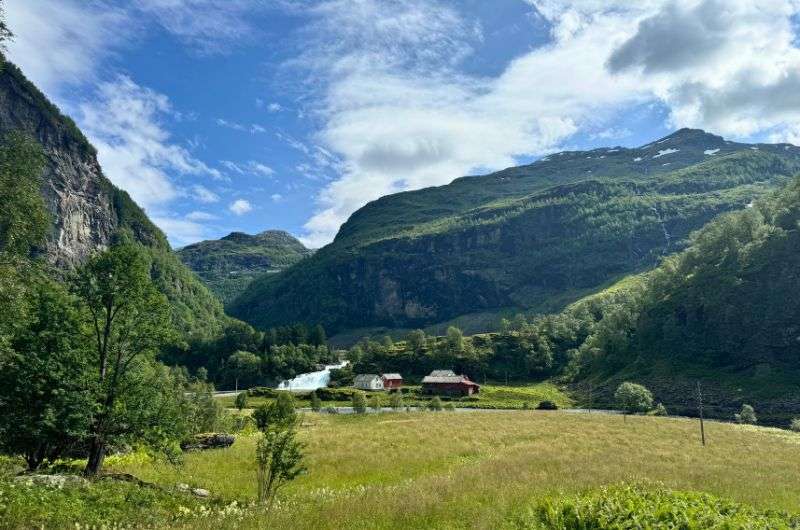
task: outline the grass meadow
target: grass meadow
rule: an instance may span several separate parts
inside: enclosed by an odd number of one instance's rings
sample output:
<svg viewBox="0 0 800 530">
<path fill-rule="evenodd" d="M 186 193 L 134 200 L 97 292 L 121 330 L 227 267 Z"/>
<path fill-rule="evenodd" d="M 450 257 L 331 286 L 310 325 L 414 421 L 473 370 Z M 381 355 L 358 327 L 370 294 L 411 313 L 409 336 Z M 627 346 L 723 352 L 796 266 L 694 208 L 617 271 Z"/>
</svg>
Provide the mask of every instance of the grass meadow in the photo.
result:
<svg viewBox="0 0 800 530">
<path fill-rule="evenodd" d="M 296 529 L 393 528 L 513 528 L 541 500 L 585 493 L 607 485 L 634 484 L 644 488 L 703 491 L 759 509 L 800 513 L 800 435 L 781 430 L 712 422 L 706 423 L 707 447 L 701 446 L 696 420 L 535 411 L 403 412 L 362 415 L 304 414 L 300 435 L 307 446 L 307 473 L 282 491 L 280 502 L 268 516 L 258 510 L 245 510 L 222 517 L 200 518 L 172 525 L 196 528 L 286 528 Z M 222 506 L 235 500 L 239 506 L 250 504 L 255 496 L 255 473 L 253 460 L 256 437 L 240 437 L 230 449 L 188 454 L 182 467 L 144 461 L 114 464 L 114 471 L 131 473 L 144 480 L 171 487 L 180 482 L 208 489 Z"/>
</svg>

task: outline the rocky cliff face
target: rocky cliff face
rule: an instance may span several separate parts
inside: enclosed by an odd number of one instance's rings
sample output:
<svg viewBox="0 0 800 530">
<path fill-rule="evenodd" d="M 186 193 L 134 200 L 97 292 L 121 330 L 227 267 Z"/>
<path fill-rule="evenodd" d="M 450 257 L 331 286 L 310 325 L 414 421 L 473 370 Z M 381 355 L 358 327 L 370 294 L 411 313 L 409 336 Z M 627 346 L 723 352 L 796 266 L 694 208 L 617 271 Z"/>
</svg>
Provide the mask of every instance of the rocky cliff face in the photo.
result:
<svg viewBox="0 0 800 530">
<path fill-rule="evenodd" d="M 70 121 L 65 120 L 23 76 L 14 65 L 6 63 L 0 73 L 0 135 L 13 130 L 22 130 L 42 145 L 47 161 L 43 181 L 43 192 L 53 223 L 44 251 L 51 262 L 61 267 L 70 267 L 80 262 L 94 250 L 107 247 L 119 224 L 113 202 L 113 187 L 103 175 L 94 151 Z"/>
</svg>

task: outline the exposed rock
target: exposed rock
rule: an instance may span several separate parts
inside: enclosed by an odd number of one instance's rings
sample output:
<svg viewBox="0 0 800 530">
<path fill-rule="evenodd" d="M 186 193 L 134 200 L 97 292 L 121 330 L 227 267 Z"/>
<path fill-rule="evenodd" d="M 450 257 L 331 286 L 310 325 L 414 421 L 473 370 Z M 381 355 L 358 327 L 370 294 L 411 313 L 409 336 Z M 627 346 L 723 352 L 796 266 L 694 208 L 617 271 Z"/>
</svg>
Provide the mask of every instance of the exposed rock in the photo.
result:
<svg viewBox="0 0 800 530">
<path fill-rule="evenodd" d="M 206 498 L 210 496 L 210 492 L 208 490 L 200 488 L 193 488 L 191 491 L 193 495 L 198 496 L 196 497 Z"/>
<path fill-rule="evenodd" d="M 183 492 L 187 492 L 191 489 L 189 485 L 184 483 L 180 483 L 176 485 L 176 489 L 179 491 Z"/>
<path fill-rule="evenodd" d="M 22 475 L 14 477 L 13 481 L 28 485 L 38 485 L 61 489 L 65 487 L 82 487 L 89 483 L 85 478 L 75 475 L 56 475 L 34 474 Z"/>
<path fill-rule="evenodd" d="M 204 433 L 195 435 L 192 439 L 181 443 L 181 447 L 184 451 L 218 449 L 230 447 L 234 443 L 235 439 L 233 435 L 217 433 Z"/>
</svg>

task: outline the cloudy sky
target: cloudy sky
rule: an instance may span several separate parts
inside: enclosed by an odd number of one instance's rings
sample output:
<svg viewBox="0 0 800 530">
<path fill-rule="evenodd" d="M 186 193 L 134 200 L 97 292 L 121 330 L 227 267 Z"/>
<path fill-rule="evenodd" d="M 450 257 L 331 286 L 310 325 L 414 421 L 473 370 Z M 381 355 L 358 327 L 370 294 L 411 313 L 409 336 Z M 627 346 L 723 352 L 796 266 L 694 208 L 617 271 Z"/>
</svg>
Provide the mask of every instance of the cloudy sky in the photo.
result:
<svg viewBox="0 0 800 530">
<path fill-rule="evenodd" d="M 17 36 L 7 53 L 80 126 L 97 147 L 105 174 L 134 197 L 177 246 L 239 230 L 252 233 L 271 228 L 287 229 L 313 248 L 326 244 L 355 209 L 386 193 L 447 183 L 462 175 L 477 174 L 527 162 L 555 150 L 640 145 L 682 126 L 699 127 L 735 139 L 800 143 L 800 0 L 298 0 L 6 0 L 7 21 Z"/>
</svg>

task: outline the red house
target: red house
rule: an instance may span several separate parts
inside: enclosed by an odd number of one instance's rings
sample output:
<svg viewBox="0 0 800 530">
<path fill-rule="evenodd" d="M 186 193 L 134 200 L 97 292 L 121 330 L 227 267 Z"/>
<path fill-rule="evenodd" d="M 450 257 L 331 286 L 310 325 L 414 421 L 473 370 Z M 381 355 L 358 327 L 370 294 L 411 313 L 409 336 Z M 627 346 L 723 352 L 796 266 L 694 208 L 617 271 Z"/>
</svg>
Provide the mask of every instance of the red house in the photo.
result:
<svg viewBox="0 0 800 530">
<path fill-rule="evenodd" d="M 398 373 L 391 373 L 387 374 L 383 374 L 382 378 L 385 390 L 391 390 L 400 389 L 403 385 L 403 380 L 402 376 Z"/>
<path fill-rule="evenodd" d="M 469 380 L 469 378 L 463 375 L 457 375 L 451 370 L 434 370 L 422 380 L 422 389 L 424 393 L 433 394 L 468 396 L 479 393 L 480 385 Z"/>
</svg>

